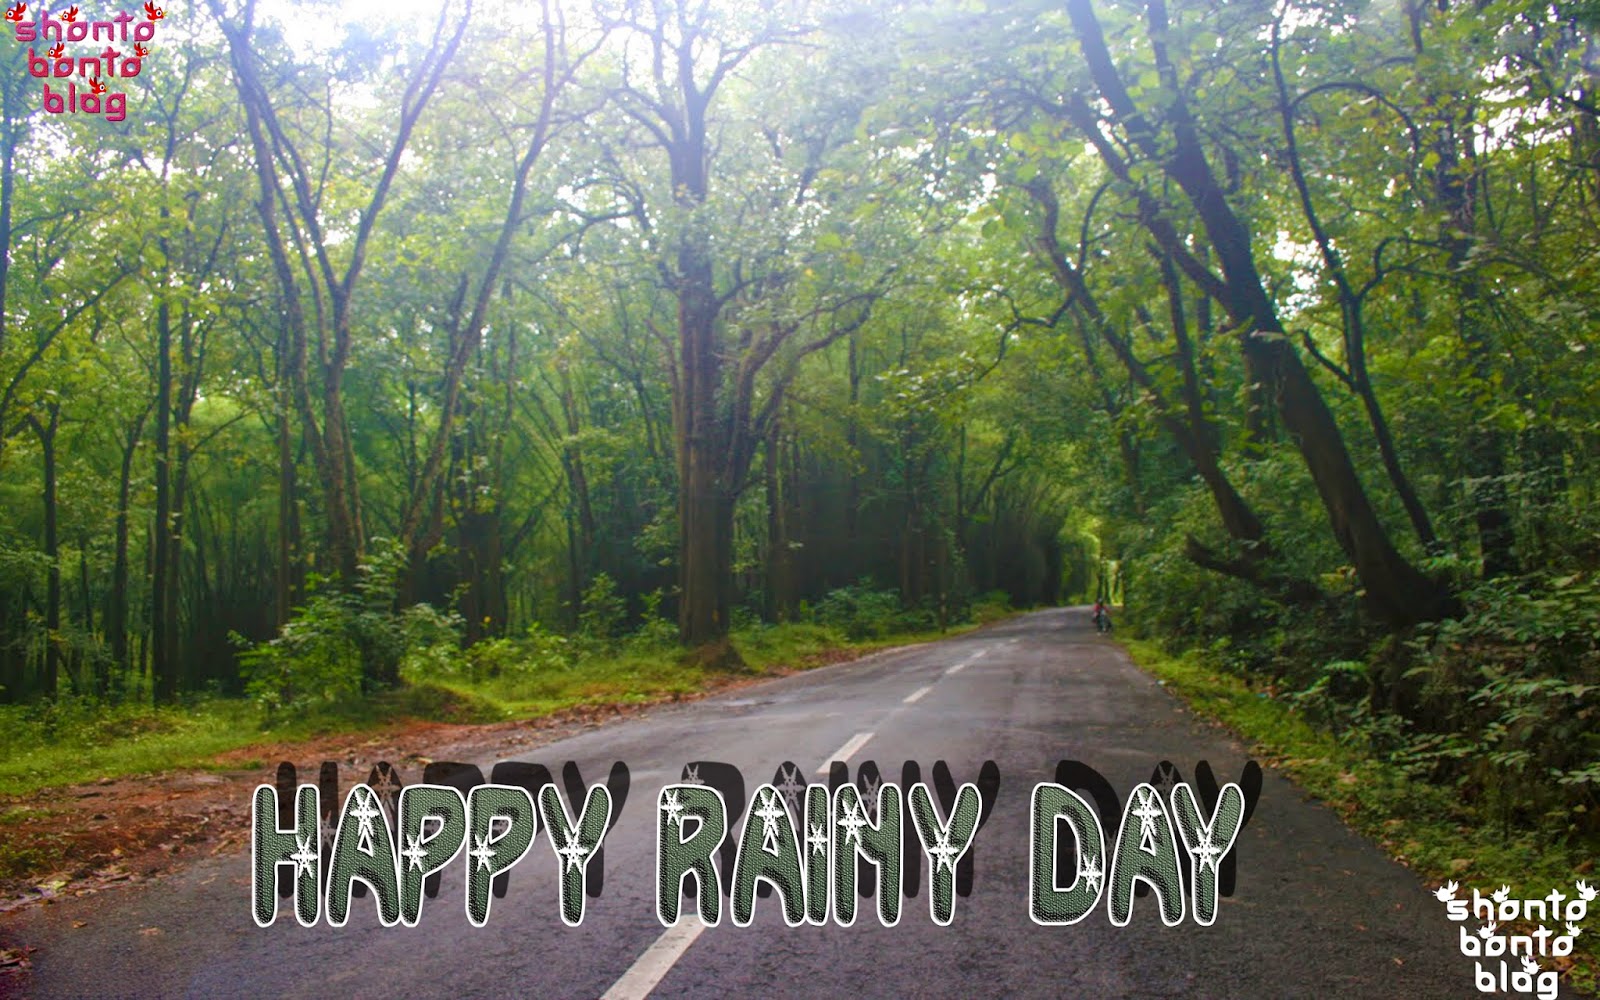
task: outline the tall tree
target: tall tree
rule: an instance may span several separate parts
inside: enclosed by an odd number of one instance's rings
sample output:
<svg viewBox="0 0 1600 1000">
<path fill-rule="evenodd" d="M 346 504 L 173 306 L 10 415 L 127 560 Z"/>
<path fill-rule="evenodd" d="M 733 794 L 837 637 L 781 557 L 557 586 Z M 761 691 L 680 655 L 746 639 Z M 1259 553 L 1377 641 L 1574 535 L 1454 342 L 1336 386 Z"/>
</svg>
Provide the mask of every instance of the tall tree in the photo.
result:
<svg viewBox="0 0 1600 1000">
<path fill-rule="evenodd" d="M 1173 217 L 1148 190 L 1139 189 L 1146 206 L 1142 221 L 1161 251 L 1177 262 L 1188 278 L 1225 308 L 1248 367 L 1268 387 L 1278 414 L 1310 471 L 1337 542 L 1353 563 L 1365 587 L 1369 605 L 1378 617 L 1398 625 L 1434 619 L 1457 607 L 1447 588 L 1419 571 L 1396 548 L 1360 480 L 1336 420 L 1287 335 L 1276 306 L 1263 281 L 1246 220 L 1231 206 L 1228 192 L 1211 165 L 1187 90 L 1173 60 L 1167 8 L 1163 0 L 1153 0 L 1147 5 L 1145 34 L 1158 86 L 1148 108 L 1136 102 L 1110 50 L 1103 29 L 1088 0 L 1069 0 L 1068 13 L 1103 114 L 1082 94 L 1070 94 L 1058 110 L 1096 150 L 1108 171 L 1124 184 L 1137 185 L 1127 150 L 1157 167 L 1185 198 L 1222 272 L 1220 277 L 1192 252 Z M 1115 133 L 1121 149 L 1107 137 Z"/>
<path fill-rule="evenodd" d="M 681 640 L 690 647 L 717 644 L 730 630 L 735 508 L 801 358 L 823 350 L 865 321 L 880 288 L 807 303 L 793 299 L 805 282 L 798 236 L 812 229 L 798 210 L 818 205 L 813 184 L 827 154 L 849 138 L 849 115 L 808 123 L 759 121 L 769 181 L 759 186 L 729 163 L 730 155 L 714 138 L 718 97 L 740 69 L 759 53 L 803 37 L 807 27 L 780 19 L 776 8 L 736 13 L 697 3 L 630 4 L 609 17 L 628 37 L 615 98 L 624 115 L 666 159 L 669 204 L 638 205 L 646 226 L 666 223 L 661 273 L 677 304 L 671 346 L 674 433 L 678 480 L 679 623 Z M 719 169 L 752 185 L 744 199 L 734 192 L 731 210 L 712 199 L 712 180 Z M 718 229 L 729 225 L 740 238 L 725 242 Z M 775 220 L 787 220 L 800 230 L 786 232 Z"/>
<path fill-rule="evenodd" d="M 303 150 L 302 132 L 285 119 L 276 90 L 285 83 L 263 57 L 274 41 L 257 25 L 255 0 L 247 0 L 238 11 L 225 11 L 219 0 L 211 0 L 210 8 L 227 41 L 237 89 L 244 112 L 260 191 L 256 207 L 279 288 L 289 351 L 288 376 L 306 440 L 310 445 L 322 492 L 327 542 L 332 567 L 347 587 L 355 584 L 364 543 L 359 486 L 345 403 L 345 380 L 352 356 L 356 295 L 373 236 L 415 129 L 462 42 L 471 14 L 470 2 L 458 16 L 442 5 L 423 53 L 405 68 L 404 86 L 392 129 L 379 140 L 381 152 L 372 166 L 377 174 L 357 208 L 354 233 L 344 230 L 342 220 L 350 207 L 329 190 L 328 181 L 339 151 L 330 141 L 319 150 Z M 325 68 L 318 71 L 326 102 L 309 113 L 323 117 L 331 136 L 336 115 L 335 95 L 340 82 Z M 316 400 L 309 366 L 313 349 L 321 400 Z M 273 48 L 281 60 L 284 50 L 280 45 Z"/>
</svg>

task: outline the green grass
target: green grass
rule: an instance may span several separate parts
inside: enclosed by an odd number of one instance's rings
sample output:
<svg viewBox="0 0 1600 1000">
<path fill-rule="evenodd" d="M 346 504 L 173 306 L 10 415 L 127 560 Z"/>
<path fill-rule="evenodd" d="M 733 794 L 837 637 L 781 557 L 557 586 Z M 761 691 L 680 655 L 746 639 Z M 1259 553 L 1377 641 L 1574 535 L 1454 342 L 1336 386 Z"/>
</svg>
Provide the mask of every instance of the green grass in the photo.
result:
<svg viewBox="0 0 1600 1000">
<path fill-rule="evenodd" d="M 422 718 L 449 721 L 489 721 L 494 710 L 434 685 L 420 685 L 368 700 L 326 707 L 302 717 L 272 719 L 256 705 L 242 699 L 208 698 L 181 705 L 158 707 L 136 704 L 109 706 L 67 701 L 0 708 L 0 797 L 25 795 L 41 788 L 178 769 L 222 767 L 216 756 L 251 744 L 303 740 L 334 732 L 371 730 L 395 718 Z"/>
<path fill-rule="evenodd" d="M 716 676 L 738 676 L 740 671 L 719 671 L 685 660 L 681 649 L 672 645 L 640 648 L 624 644 L 618 651 L 583 657 L 571 666 L 550 666 L 488 678 L 436 678 L 432 682 L 466 699 L 480 700 L 501 718 L 531 718 L 589 704 L 625 704 L 667 700 L 700 692 Z M 831 628 L 804 623 L 758 626 L 737 631 L 732 638 L 750 676 L 759 677 L 779 668 L 802 669 L 826 663 L 843 654 L 860 655 L 872 650 L 956 634 L 976 626 L 957 627 L 942 633 L 904 633 L 871 640 L 853 641 Z"/>
<path fill-rule="evenodd" d="M 682 662 L 681 651 L 672 646 L 592 654 L 569 666 L 553 666 L 478 679 L 461 676 L 416 680 L 382 696 L 323 706 L 300 715 L 271 717 L 253 702 L 235 698 L 205 698 L 183 705 L 156 708 L 146 705 L 109 706 L 69 701 L 0 707 L 0 798 L 18 797 L 50 787 L 175 770 L 237 768 L 250 762 L 217 760 L 219 755 L 254 745 L 300 741 L 326 735 L 374 731 L 404 720 L 481 723 L 534 718 L 585 705 L 644 703 L 697 693 L 714 677 L 707 668 Z M 804 623 L 742 629 L 733 636 L 750 674 L 758 676 L 778 667 L 806 668 L 851 653 L 938 637 L 937 633 L 903 634 L 853 643 L 832 629 Z M 946 637 L 975 626 L 964 626 L 943 633 Z"/>
<path fill-rule="evenodd" d="M 1507 884 L 1529 899 L 1560 886 L 1570 897 L 1575 877 L 1587 877 L 1592 884 L 1596 843 L 1536 833 L 1503 830 L 1499 821 L 1470 807 L 1450 787 L 1416 779 L 1398 766 L 1377 758 L 1360 740 L 1345 739 L 1316 728 L 1287 705 L 1250 688 L 1244 680 L 1209 667 L 1198 654 L 1169 655 L 1153 642 L 1128 640 L 1123 643 L 1141 667 L 1158 678 L 1199 713 L 1222 722 L 1252 744 L 1258 760 L 1275 767 L 1340 814 L 1351 827 L 1368 836 L 1432 885 L 1450 880 L 1485 891 Z M 1600 926 L 1593 910 L 1574 946 L 1575 964 L 1567 984 L 1593 995 L 1600 978 Z"/>
<path fill-rule="evenodd" d="M 40 788 L 178 767 L 202 766 L 212 756 L 248 741 L 273 738 L 262 729 L 261 713 L 242 701 L 208 700 L 191 706 L 156 708 L 134 705 L 94 706 L 66 701 L 49 704 L 5 707 L 0 713 L 0 795 L 22 795 Z"/>
<path fill-rule="evenodd" d="M 43 841 L 36 839 L 21 842 L 7 838 L 0 838 L 0 879 L 10 879 L 26 877 L 31 873 L 46 873 L 58 869 L 66 858 L 65 846 L 59 842 Z"/>
</svg>

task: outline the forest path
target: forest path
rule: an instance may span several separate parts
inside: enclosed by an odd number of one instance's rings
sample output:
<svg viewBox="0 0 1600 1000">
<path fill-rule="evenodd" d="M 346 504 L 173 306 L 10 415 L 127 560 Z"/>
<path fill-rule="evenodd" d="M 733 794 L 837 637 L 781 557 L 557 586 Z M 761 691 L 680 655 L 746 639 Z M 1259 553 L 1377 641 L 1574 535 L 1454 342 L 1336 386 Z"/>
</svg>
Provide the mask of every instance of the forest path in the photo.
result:
<svg viewBox="0 0 1600 1000">
<path fill-rule="evenodd" d="M 1214 926 L 1162 926 L 1153 896 L 1135 900 L 1131 924 L 1114 928 L 1102 907 L 1071 927 L 1036 926 L 1028 916 L 1028 807 L 1032 786 L 1053 777 L 1058 760 L 1077 759 L 1097 769 L 1124 798 L 1164 758 L 1188 777 L 1206 759 L 1222 781 L 1238 778 L 1248 755 L 1226 732 L 1196 719 L 1114 645 L 1094 635 L 1086 608 L 1033 613 L 957 638 L 897 650 L 647 712 L 530 750 L 506 748 L 470 761 L 488 770 L 499 759 L 578 763 L 586 780 L 598 782 L 619 759 L 631 768 L 632 792 L 606 842 L 605 887 L 578 928 L 563 927 L 556 909 L 556 865 L 542 831 L 482 929 L 470 926 L 462 909 L 462 861 L 451 862 L 439 898 L 426 901 L 418 928 L 382 928 L 371 898 L 355 901 L 347 927 L 299 927 L 284 900 L 274 925 L 258 929 L 250 917 L 248 852 L 228 850 L 166 878 L 13 913 L 3 926 L 8 940 L 36 947 L 31 974 L 8 984 L 30 996 L 430 996 L 671 997 L 776 996 L 1061 997 L 1462 996 L 1472 991 L 1473 962 L 1457 953 L 1457 931 L 1418 880 L 1269 768 L 1257 810 L 1239 837 L 1237 892 L 1223 899 Z M 976 780 L 984 760 L 996 761 L 1002 778 L 992 817 L 977 834 L 974 884 L 945 928 L 930 920 L 926 878 L 893 927 L 880 926 L 867 900 L 852 927 L 784 927 L 778 898 L 757 899 L 753 925 L 735 928 L 725 910 L 720 926 L 701 930 L 691 912 L 665 933 L 654 912 L 654 798 L 690 761 L 721 760 L 741 770 L 749 793 L 789 759 L 813 782 L 830 760 L 846 759 L 852 771 L 875 760 L 888 780 L 898 780 L 902 761 L 918 761 L 925 777 L 944 759 L 958 781 Z"/>
</svg>

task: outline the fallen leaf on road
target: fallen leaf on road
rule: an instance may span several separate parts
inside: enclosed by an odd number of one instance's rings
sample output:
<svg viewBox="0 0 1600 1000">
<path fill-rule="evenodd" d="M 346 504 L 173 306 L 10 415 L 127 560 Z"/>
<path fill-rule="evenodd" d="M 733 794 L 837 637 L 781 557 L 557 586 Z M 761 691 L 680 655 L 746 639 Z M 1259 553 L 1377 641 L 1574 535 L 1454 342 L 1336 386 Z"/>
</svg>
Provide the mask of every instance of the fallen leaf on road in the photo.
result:
<svg viewBox="0 0 1600 1000">
<path fill-rule="evenodd" d="M 0 968 L 26 968 L 30 966 L 29 956 L 35 949 L 31 946 L 18 949 L 0 949 Z"/>
</svg>

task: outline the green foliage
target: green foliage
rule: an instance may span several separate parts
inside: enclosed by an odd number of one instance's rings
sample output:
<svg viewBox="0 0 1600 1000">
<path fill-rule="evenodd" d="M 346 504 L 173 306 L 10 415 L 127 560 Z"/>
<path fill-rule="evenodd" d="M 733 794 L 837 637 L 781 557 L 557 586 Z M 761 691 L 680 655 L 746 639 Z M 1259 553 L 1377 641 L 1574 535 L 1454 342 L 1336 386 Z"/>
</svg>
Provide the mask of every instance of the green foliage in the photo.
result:
<svg viewBox="0 0 1600 1000">
<path fill-rule="evenodd" d="M 1534 886 L 1567 883 L 1593 861 L 1597 837 L 1583 809 L 1537 826 L 1509 824 L 1502 799 L 1462 794 L 1461 786 L 1432 774 L 1441 755 L 1425 760 L 1427 747 L 1446 741 L 1412 736 L 1405 750 L 1375 752 L 1374 738 L 1395 732 L 1394 717 L 1369 719 L 1361 728 L 1328 730 L 1311 705 L 1321 696 L 1281 699 L 1218 668 L 1200 650 L 1173 657 L 1149 641 L 1128 643 L 1136 661 L 1197 710 L 1226 724 L 1252 746 L 1251 752 L 1275 766 L 1426 878 L 1438 882 L 1466 877 L 1475 883 Z M 1592 933 L 1578 937 L 1573 984 L 1595 983 L 1600 949 Z M 1364 667 L 1349 662 L 1328 665 L 1334 676 L 1360 675 Z M 1460 764 L 1474 754 L 1444 755 Z"/>
<path fill-rule="evenodd" d="M 875 589 L 869 579 L 855 585 L 836 589 L 830 592 L 812 608 L 811 619 L 818 624 L 838 630 L 851 640 L 873 639 L 899 632 L 913 632 L 933 628 L 936 623 L 932 611 L 926 608 L 904 608 L 898 593 L 891 590 Z"/>
<path fill-rule="evenodd" d="M 1255 564 L 1262 577 L 1295 578 L 1313 583 L 1324 596 L 1317 602 L 1293 601 L 1280 589 L 1199 566 L 1186 551 L 1190 536 L 1229 556 L 1243 557 L 1244 547 L 1231 544 L 1216 530 L 1208 496 L 1194 485 L 1164 497 L 1159 515 L 1118 531 L 1129 557 L 1124 570 L 1135 593 L 1124 615 L 1133 631 L 1161 638 L 1176 648 L 1206 648 L 1214 660 L 1241 676 L 1263 680 L 1286 692 L 1307 691 L 1323 679 L 1320 663 L 1361 660 L 1379 629 L 1362 615 L 1354 579 L 1334 545 L 1319 530 L 1317 509 L 1284 500 L 1300 494 L 1302 472 L 1276 454 L 1239 465 L 1240 491 L 1284 529 L 1283 538 L 1306 539 Z"/>
<path fill-rule="evenodd" d="M 479 83 L 528 71 L 537 27 L 477 21 L 386 175 L 382 162 L 421 42 L 379 60 L 387 35 L 325 53 L 293 52 L 269 15 L 253 41 L 288 163 L 322 164 L 315 207 L 282 200 L 304 242 L 291 265 L 314 330 L 296 344 L 255 205 L 260 191 L 226 52 L 214 36 L 179 39 L 142 84 L 174 96 L 153 118 L 43 123 L 26 87 L 6 92 L 11 233 L 0 312 L 0 697 L 39 701 L 39 739 L 83 739 L 69 691 L 137 701 L 150 675 L 218 691 L 243 689 L 272 715 L 390 710 L 411 693 L 467 715 L 687 693 L 705 678 L 676 660 L 684 476 L 693 428 L 739 431 L 705 447 L 729 467 L 734 638 L 753 664 L 1004 613 L 1002 607 L 1099 596 L 1100 567 L 1120 566 L 1130 625 L 1257 684 L 1266 702 L 1531 830 L 1590 825 L 1595 814 L 1595 573 L 1600 570 L 1600 245 L 1595 229 L 1594 0 L 1543 4 L 1298 5 L 1274 28 L 1270 4 L 1167 4 L 1166 75 L 1140 4 L 1092 4 L 1145 134 L 1105 96 L 1059 7 L 947 4 L 786 24 L 784 12 L 712 14 L 705 39 L 745 55 L 703 98 L 711 146 L 668 154 L 644 122 L 664 93 L 631 104 L 607 41 L 558 98 L 549 153 L 534 165 L 498 281 L 484 281 L 540 87 L 481 102 Z M 1465 605 L 1457 619 L 1417 631 L 1370 618 L 1349 537 L 1329 521 L 1367 505 L 1396 557 L 1446 582 Z M 1238 273 L 1254 269 L 1294 360 L 1310 371 L 1293 412 L 1331 411 L 1322 436 L 1288 432 L 1282 385 L 1247 358 Z M 688 372 L 680 334 L 683 247 L 709 254 L 713 372 Z M 1174 168 L 1207 160 L 1253 267 L 1234 267 Z M 342 559 L 337 537 L 403 531 L 405 545 L 374 542 L 358 580 L 317 582 Z M 1352 462 L 1340 499 L 1308 472 L 1307 443 Z M 1261 550 L 1219 515 L 1220 478 L 1262 523 Z M 1198 566 L 1190 539 L 1225 561 L 1254 559 L 1255 582 Z M 355 251 L 364 231 L 361 280 L 334 298 L 327 280 Z M 1170 156 L 1181 119 L 1192 121 L 1204 156 Z M 702 204 L 680 187 L 685 163 L 709 171 Z M 361 101 L 323 104 L 331 80 L 361 90 Z M 689 385 L 708 391 L 715 413 L 689 413 Z M 1098 119 L 1086 133 L 1063 112 L 1081 104 Z M 595 41 L 575 19 L 569 59 Z M 385 206 L 368 201 L 380 176 L 392 176 Z"/>
<path fill-rule="evenodd" d="M 571 639 L 534 623 L 517 639 L 504 637 L 483 641 L 468 648 L 463 654 L 446 659 L 429 672 L 415 671 L 406 676 L 437 678 L 460 676 L 476 681 L 507 677 L 515 677 L 571 668 L 579 651 L 577 644 Z"/>
<path fill-rule="evenodd" d="M 1286 693 L 1284 700 L 1326 729 L 1337 732 L 1359 725 L 1368 720 L 1370 702 L 1366 696 L 1370 690 L 1369 668 L 1365 662 L 1357 660 L 1334 660 L 1323 664 L 1307 687 Z"/>
<path fill-rule="evenodd" d="M 309 706 L 294 713 L 269 711 L 262 703 L 233 697 L 195 696 L 178 705 L 157 707 L 130 702 L 111 704 L 87 698 L 67 698 L 0 706 L 0 797 L 21 795 L 46 787 L 84 783 L 100 779 L 195 768 L 205 769 L 250 766 L 236 756 L 219 760 L 218 755 L 256 744 L 278 744 L 332 732 L 354 733 L 413 718 L 458 723 L 498 721 L 506 716 L 503 707 L 475 694 L 430 683 L 417 683 L 369 697 Z"/>
<path fill-rule="evenodd" d="M 602 572 L 594 577 L 583 593 L 578 621 L 578 636 L 593 648 L 602 649 L 611 648 L 622 637 L 627 615 L 626 599 L 618 592 L 616 583 L 609 574 Z"/>
<path fill-rule="evenodd" d="M 363 564 L 361 578 L 352 590 L 322 584 L 274 639 L 259 643 L 241 642 L 240 661 L 248 695 L 269 711 L 295 711 L 319 704 L 343 702 L 373 689 L 375 679 L 398 677 L 406 661 L 423 676 L 454 660 L 449 651 L 459 644 L 460 617 L 439 612 L 424 603 L 394 611 L 395 590 L 405 558 L 397 546 L 378 544 L 369 562 Z"/>
<path fill-rule="evenodd" d="M 663 616 L 660 609 L 665 594 L 659 588 L 642 596 L 643 609 L 642 619 L 638 627 L 628 638 L 630 648 L 641 650 L 664 649 L 676 644 L 678 637 L 677 625 Z"/>
<path fill-rule="evenodd" d="M 1331 602 L 1317 609 L 1248 601 L 1249 585 L 1212 586 L 1209 595 L 1183 588 L 1205 581 L 1197 571 L 1151 559 L 1141 580 L 1142 599 L 1190 604 L 1192 617 L 1176 622 L 1155 612 L 1142 615 L 1142 626 L 1161 628 L 1173 648 L 1190 648 L 1211 667 L 1244 678 L 1309 721 L 1418 780 L 1453 788 L 1462 801 L 1487 810 L 1504 829 L 1540 830 L 1554 836 L 1600 832 L 1600 619 L 1600 588 L 1592 574 L 1541 574 L 1479 582 L 1463 592 L 1464 614 L 1419 629 L 1403 642 L 1384 638 L 1362 623 L 1355 602 Z M 1409 713 L 1395 710 L 1396 703 L 1416 705 Z"/>
<path fill-rule="evenodd" d="M 1600 609 L 1600 584 L 1592 574 L 1539 575 L 1485 581 L 1466 592 L 1467 614 L 1423 630 L 1410 646 L 1415 659 L 1409 675 L 1422 682 L 1429 733 L 1411 744 L 1438 757 L 1436 772 L 1455 781 L 1466 795 L 1498 802 L 1507 821 L 1600 830 Z"/>
<path fill-rule="evenodd" d="M 1008 594 L 1003 591 L 995 590 L 976 596 L 967 609 L 967 618 L 980 625 L 1000 620 L 1008 616 L 1013 612 Z"/>
</svg>

